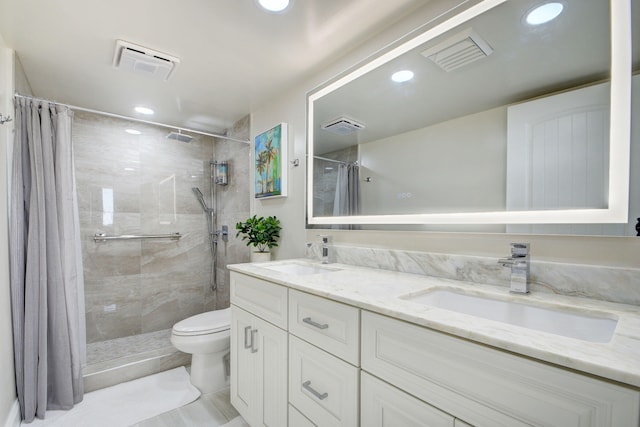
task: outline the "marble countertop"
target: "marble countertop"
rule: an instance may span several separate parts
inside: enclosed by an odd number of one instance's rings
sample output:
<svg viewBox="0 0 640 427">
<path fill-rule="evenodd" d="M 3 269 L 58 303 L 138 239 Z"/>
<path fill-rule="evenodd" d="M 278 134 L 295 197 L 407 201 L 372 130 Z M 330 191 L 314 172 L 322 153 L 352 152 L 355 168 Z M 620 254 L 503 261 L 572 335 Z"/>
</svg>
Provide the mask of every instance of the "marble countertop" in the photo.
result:
<svg viewBox="0 0 640 427">
<path fill-rule="evenodd" d="M 263 279 L 316 295 L 351 305 L 490 346 L 640 388 L 640 307 L 585 298 L 564 296 L 547 293 L 533 293 L 526 295 L 510 294 L 506 288 L 469 282 L 340 264 L 325 265 L 306 259 L 297 259 L 262 263 L 253 263 L 229 265 L 230 270 Z M 574 313 L 600 315 L 619 319 L 613 337 L 609 343 L 590 342 L 535 330 L 432 307 L 401 298 L 414 294 L 419 294 L 436 288 L 444 288 L 477 295 L 491 297 Z M 317 274 L 295 274 L 273 270 L 274 266 L 292 264 L 321 267 Z"/>
</svg>

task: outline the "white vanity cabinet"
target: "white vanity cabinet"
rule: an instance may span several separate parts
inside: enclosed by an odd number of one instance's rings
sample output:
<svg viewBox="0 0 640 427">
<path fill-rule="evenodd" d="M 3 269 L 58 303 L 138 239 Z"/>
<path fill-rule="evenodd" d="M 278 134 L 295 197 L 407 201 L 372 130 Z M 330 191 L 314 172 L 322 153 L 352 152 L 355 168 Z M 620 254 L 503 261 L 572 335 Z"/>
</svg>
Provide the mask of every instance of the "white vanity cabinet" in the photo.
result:
<svg viewBox="0 0 640 427">
<path fill-rule="evenodd" d="M 287 312 L 287 288 L 270 282 L 231 272 L 231 301 L 232 305 L 231 342 L 231 403 L 251 426 L 280 427 L 287 425 L 287 354 L 288 350 L 286 326 Z"/>
<path fill-rule="evenodd" d="M 232 329 L 231 340 L 231 402 L 252 427 L 323 427 L 327 426 L 368 427 L 513 427 L 524 426 L 557 427 L 640 427 L 640 391 L 634 389 L 456 337 L 427 328 L 239 273 L 231 272 Z"/>
<path fill-rule="evenodd" d="M 367 373 L 362 370 L 361 379 L 361 425 L 369 427 L 455 427 L 455 418 L 407 394 Z"/>
<path fill-rule="evenodd" d="M 289 402 L 316 426 L 342 426 L 356 427 L 360 425 L 358 419 L 359 395 L 359 386 L 360 310 L 354 307 L 290 289 L 289 294 Z"/>
<path fill-rule="evenodd" d="M 289 407 L 289 426 L 294 427 L 317 427 L 312 422 L 298 411 L 295 407 L 290 404 Z"/>
<path fill-rule="evenodd" d="M 391 318 L 363 311 L 362 316 L 362 370 L 367 372 L 436 407 L 477 427 L 486 426 L 494 427 L 541 426 L 584 427 L 588 426 L 609 427 L 638 427 L 640 407 L 639 393 L 631 389 L 521 357 Z M 363 401 L 367 394 L 363 380 Z"/>
</svg>

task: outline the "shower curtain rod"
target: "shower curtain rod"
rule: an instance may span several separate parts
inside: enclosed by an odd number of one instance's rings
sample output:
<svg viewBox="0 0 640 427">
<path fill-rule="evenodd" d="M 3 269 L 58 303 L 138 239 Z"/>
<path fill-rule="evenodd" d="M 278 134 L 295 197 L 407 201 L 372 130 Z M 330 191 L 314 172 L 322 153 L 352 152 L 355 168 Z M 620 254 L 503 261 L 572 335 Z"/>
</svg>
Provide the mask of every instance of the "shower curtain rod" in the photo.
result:
<svg viewBox="0 0 640 427">
<path fill-rule="evenodd" d="M 349 162 L 341 161 L 323 157 L 317 156 L 313 156 L 314 159 L 317 159 L 330 162 L 344 164 L 352 164 L 357 165 L 358 162 L 357 161 L 353 162 Z"/>
<path fill-rule="evenodd" d="M 226 136 L 226 135 L 210 133 L 187 128 L 180 127 L 163 123 L 150 121 L 102 111 L 66 104 L 42 98 L 15 93 L 13 97 L 49 102 L 58 105 L 67 107 L 73 110 L 86 112 L 132 121 L 145 124 L 158 126 L 176 130 L 188 132 L 223 139 L 250 144 L 250 140 L 244 140 Z"/>
</svg>

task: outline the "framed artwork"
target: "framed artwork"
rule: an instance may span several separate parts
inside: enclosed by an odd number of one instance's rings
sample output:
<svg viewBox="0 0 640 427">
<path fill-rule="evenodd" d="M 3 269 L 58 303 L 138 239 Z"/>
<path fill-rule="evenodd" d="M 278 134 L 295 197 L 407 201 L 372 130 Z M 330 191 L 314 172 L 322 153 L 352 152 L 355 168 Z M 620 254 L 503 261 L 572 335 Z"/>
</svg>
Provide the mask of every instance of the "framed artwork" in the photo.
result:
<svg viewBox="0 0 640 427">
<path fill-rule="evenodd" d="M 254 186 L 255 198 L 260 199 L 279 197 L 286 197 L 287 193 L 287 123 L 280 123 L 274 127 L 260 134 L 255 137 L 254 157 L 255 161 L 254 180 Z"/>
</svg>

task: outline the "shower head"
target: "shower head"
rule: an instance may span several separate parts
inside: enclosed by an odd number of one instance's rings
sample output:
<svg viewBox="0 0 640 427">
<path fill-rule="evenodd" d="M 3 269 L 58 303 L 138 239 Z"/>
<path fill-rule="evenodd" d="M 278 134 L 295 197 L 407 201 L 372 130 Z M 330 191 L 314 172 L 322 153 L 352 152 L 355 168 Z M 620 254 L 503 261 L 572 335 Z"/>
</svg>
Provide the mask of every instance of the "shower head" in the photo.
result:
<svg viewBox="0 0 640 427">
<path fill-rule="evenodd" d="M 169 133 L 166 137 L 166 138 L 176 140 L 187 143 L 191 142 L 193 139 L 193 137 L 189 135 L 185 134 L 182 133 L 179 129 L 178 132 L 173 131 Z"/>
<path fill-rule="evenodd" d="M 204 199 L 203 193 L 201 191 L 198 187 L 193 187 L 192 190 L 193 192 L 196 196 L 203 209 L 205 212 L 209 212 L 209 208 L 208 208 Z"/>
<path fill-rule="evenodd" d="M 202 198 L 204 197 L 202 192 L 201 191 L 198 187 L 192 187 L 192 190 L 196 196 L 196 197 L 200 198 Z"/>
</svg>

